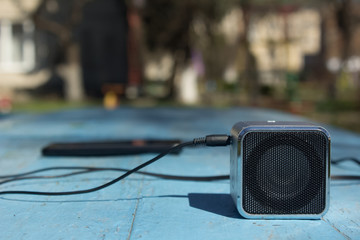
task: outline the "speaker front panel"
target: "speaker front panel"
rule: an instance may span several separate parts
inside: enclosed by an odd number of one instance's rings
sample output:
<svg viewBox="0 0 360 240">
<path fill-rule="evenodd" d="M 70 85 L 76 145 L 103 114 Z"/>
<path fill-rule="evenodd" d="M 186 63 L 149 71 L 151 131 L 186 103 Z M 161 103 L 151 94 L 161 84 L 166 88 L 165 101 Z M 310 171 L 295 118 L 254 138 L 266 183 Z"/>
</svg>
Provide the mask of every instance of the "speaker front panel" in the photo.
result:
<svg viewBox="0 0 360 240">
<path fill-rule="evenodd" d="M 320 131 L 250 131 L 242 138 L 242 168 L 241 166 L 242 176 L 241 186 L 242 192 L 242 210 L 249 216 L 273 216 L 312 215 L 321 215 L 327 207 L 327 197 L 328 161 L 329 141 L 326 135 Z"/>
</svg>

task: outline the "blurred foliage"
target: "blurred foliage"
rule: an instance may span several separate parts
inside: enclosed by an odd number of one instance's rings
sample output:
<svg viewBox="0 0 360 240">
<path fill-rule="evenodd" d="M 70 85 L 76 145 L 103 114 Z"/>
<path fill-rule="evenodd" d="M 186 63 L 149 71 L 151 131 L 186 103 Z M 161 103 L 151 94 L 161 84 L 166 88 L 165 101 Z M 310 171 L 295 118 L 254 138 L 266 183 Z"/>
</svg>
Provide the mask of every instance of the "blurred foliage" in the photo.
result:
<svg viewBox="0 0 360 240">
<path fill-rule="evenodd" d="M 150 50 L 153 50 L 159 48 L 163 48 L 171 51 L 182 50 L 188 55 L 190 52 L 191 42 L 191 28 L 195 17 L 202 19 L 205 25 L 205 32 L 210 35 L 212 34 L 212 29 L 213 23 L 218 22 L 224 15 L 237 1 L 235 0 L 226 0 L 222 1 L 212 0 L 202 0 L 194 1 L 186 0 L 182 1 L 172 0 L 147 0 L 145 5 L 141 12 L 143 19 L 143 24 L 145 32 L 145 41 Z"/>
<path fill-rule="evenodd" d="M 346 111 L 359 111 L 360 109 L 360 104 L 356 102 L 352 101 L 336 100 L 328 100 L 324 101 L 321 101 L 317 103 L 316 109 L 321 112 L 329 112 L 336 113 Z"/>
<path fill-rule="evenodd" d="M 283 72 L 285 85 L 264 85 L 258 80 L 256 60 L 249 49 L 250 44 L 248 36 L 251 14 L 265 14 L 272 11 L 287 13 L 302 7 L 317 7 L 321 15 L 324 29 L 326 24 L 326 13 L 331 12 L 330 17 L 335 23 L 329 31 L 335 31 L 342 39 L 343 43 L 339 45 L 340 59 L 345 60 L 351 50 L 349 43 L 355 22 L 354 17 L 349 13 L 351 0 L 233 0 L 146 0 L 139 10 L 142 21 L 143 38 L 142 42 L 148 51 L 164 50 L 173 55 L 175 62 L 179 60 L 176 56 L 180 53 L 182 57 L 179 62 L 174 64 L 174 72 L 177 65 L 183 67 L 190 58 L 193 50 L 200 50 L 206 69 L 205 76 L 202 76 L 201 83 L 204 89 L 204 101 L 198 105 L 225 106 L 234 105 L 239 106 L 252 104 L 256 106 L 274 108 L 291 111 L 291 103 L 295 102 L 301 104 L 301 109 L 297 111 L 303 114 L 317 113 L 309 116 L 318 120 L 325 121 L 339 125 L 344 118 L 342 113 L 351 112 L 354 118 L 360 110 L 360 106 L 358 94 L 359 89 L 349 84 L 350 75 L 344 72 L 324 74 L 324 86 L 333 84 L 334 94 L 328 94 L 327 87 L 317 85 L 317 83 L 306 85 L 299 73 L 289 73 Z M 45 3 L 49 0 L 42 0 L 38 11 L 34 13 L 33 17 L 36 27 L 51 31 L 63 45 L 74 37 L 71 29 L 78 24 L 78 17 L 70 17 L 72 11 L 76 12 L 84 4 L 92 1 L 82 0 L 72 1 L 56 0 L 64 3 L 65 8 L 55 16 L 51 16 L 60 26 L 56 32 L 52 27 L 49 17 L 39 10 L 45 9 Z M 244 27 L 242 35 L 233 46 L 228 46 L 223 35 L 219 33 L 219 24 L 225 15 L 235 8 L 241 8 Z M 39 112 L 100 105 L 100 102 L 89 102 L 71 103 L 57 100 L 51 101 L 34 101 L 27 103 L 15 103 L 14 110 L 34 111 Z M 239 74 L 234 82 L 229 83 L 224 80 L 224 70 L 234 61 Z M 152 82 L 145 91 L 150 91 L 161 95 L 169 86 L 164 86 Z M 178 104 L 173 98 L 153 103 L 172 106 Z M 330 47 L 323 42 L 322 54 Z M 139 100 L 143 104 L 149 104 L 149 99 Z M 320 59 L 325 66 L 326 58 Z M 251 98 L 256 98 L 257 102 L 250 101 Z M 331 118 L 327 118 L 329 113 L 333 114 Z M 325 67 L 318 71 L 326 71 Z M 127 2 L 137 2 L 128 0 Z"/>
<path fill-rule="evenodd" d="M 261 86 L 260 87 L 260 94 L 264 96 L 268 96 L 270 97 L 274 95 L 274 91 L 275 91 L 273 86 L 267 85 L 263 85 Z"/>
<path fill-rule="evenodd" d="M 47 112 L 53 112 L 61 110 L 70 109 L 83 108 L 97 106 L 101 106 L 102 102 L 100 101 L 90 100 L 79 102 L 73 102 L 62 100 L 57 99 L 53 99 L 53 100 L 48 99 L 46 100 L 34 100 L 23 102 L 15 102 L 13 106 L 13 111 L 16 112 L 32 112 L 36 113 Z"/>
</svg>

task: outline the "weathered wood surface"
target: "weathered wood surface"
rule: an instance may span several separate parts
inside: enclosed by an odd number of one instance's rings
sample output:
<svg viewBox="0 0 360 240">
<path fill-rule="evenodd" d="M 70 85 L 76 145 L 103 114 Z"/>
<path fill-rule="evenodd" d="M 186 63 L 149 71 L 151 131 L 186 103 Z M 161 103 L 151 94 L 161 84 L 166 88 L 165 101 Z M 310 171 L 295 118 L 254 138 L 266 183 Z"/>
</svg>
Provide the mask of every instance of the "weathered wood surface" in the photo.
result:
<svg viewBox="0 0 360 240">
<path fill-rule="evenodd" d="M 332 181 L 331 188 L 330 211 L 320 220 L 248 220 L 240 217 L 229 195 L 229 181 L 205 182 L 189 182 L 159 179 L 135 174 L 117 184 L 97 192 L 82 195 L 49 197 L 45 196 L 8 195 L 0 196 L 0 239 L 351 239 L 360 239 L 360 181 Z M 0 175 L 9 174 L 53 166 L 99 166 L 131 168 L 151 158 L 151 154 L 131 156 L 77 158 L 73 157 L 42 157 L 41 148 L 50 142 L 65 141 L 84 141 L 112 139 L 157 138 L 178 138 L 186 140 L 214 133 L 228 133 L 235 122 L 243 120 L 305 120 L 298 117 L 274 111 L 248 108 L 239 108 L 218 110 L 208 109 L 171 109 L 167 108 L 149 109 L 122 108 L 115 111 L 96 109 L 73 110 L 42 115 L 12 115 L 0 119 Z M 148 167 L 144 170 L 162 173 L 185 175 L 208 175 L 229 174 L 229 148 L 200 148 L 186 149 L 179 155 L 170 155 Z M 55 191 L 78 190 L 96 186 L 118 176 L 117 172 L 99 172 L 60 179 L 21 181 L 0 185 L 0 191 L 20 189 L 25 190 Z M 360 158 L 360 136 L 349 132 L 326 126 L 331 133 L 333 145 L 331 154 L 334 158 L 349 156 Z M 332 167 L 332 174 L 360 174 L 360 167 L 351 162 Z"/>
</svg>

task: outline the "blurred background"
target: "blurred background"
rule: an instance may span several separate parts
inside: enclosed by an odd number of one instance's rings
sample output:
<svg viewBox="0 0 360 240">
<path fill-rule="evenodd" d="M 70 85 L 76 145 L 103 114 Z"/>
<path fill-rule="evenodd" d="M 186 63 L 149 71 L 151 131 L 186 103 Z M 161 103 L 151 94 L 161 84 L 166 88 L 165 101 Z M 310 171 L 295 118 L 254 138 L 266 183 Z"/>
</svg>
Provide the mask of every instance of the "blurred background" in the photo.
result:
<svg viewBox="0 0 360 240">
<path fill-rule="evenodd" d="M 314 120 L 339 126 L 360 132 L 360 0 L 318 0 L 314 1 L 268 0 L 126 0 L 0 0 L 0 110 L 3 115 L 20 111 L 51 111 L 67 108 L 94 106 L 103 106 L 109 109 L 124 106 L 201 106 L 221 108 L 243 106 L 270 108 L 302 115 Z"/>
</svg>

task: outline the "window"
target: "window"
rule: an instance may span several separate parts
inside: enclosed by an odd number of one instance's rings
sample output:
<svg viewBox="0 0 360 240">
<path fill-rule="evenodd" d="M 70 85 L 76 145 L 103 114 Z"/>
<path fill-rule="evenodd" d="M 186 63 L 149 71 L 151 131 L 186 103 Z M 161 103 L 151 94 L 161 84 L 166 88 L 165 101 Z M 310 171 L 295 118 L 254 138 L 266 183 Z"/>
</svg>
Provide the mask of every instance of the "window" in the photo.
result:
<svg viewBox="0 0 360 240">
<path fill-rule="evenodd" d="M 31 71 L 35 65 L 35 54 L 34 31 L 34 26 L 30 21 L 26 21 L 22 23 L 17 23 L 6 20 L 1 20 L 0 23 L 0 72 L 14 72 L 19 73 Z"/>
</svg>

